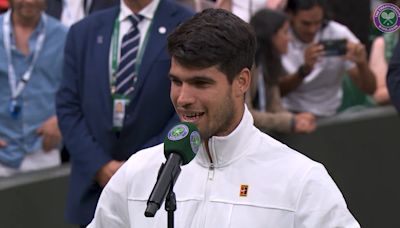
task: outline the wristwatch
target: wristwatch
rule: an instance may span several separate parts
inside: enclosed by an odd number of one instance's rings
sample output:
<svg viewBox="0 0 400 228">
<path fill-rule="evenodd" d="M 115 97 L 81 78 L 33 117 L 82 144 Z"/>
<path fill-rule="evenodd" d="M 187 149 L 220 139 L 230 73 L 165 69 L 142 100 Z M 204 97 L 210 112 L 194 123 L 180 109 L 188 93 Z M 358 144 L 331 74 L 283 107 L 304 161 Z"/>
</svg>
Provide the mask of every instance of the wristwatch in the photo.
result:
<svg viewBox="0 0 400 228">
<path fill-rule="evenodd" d="M 302 79 L 303 79 L 310 73 L 310 69 L 306 66 L 304 64 L 300 66 L 297 71 L 297 75 Z"/>
</svg>

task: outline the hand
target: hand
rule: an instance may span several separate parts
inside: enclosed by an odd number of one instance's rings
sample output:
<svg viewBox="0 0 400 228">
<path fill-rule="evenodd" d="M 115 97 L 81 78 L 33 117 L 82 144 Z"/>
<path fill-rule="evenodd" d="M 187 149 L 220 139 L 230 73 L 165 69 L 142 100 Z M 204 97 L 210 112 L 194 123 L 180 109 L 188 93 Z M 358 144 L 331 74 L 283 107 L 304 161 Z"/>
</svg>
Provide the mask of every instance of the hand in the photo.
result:
<svg viewBox="0 0 400 228">
<path fill-rule="evenodd" d="M 304 56 L 304 65 L 310 70 L 308 71 L 312 71 L 313 68 L 318 59 L 322 56 L 324 48 L 323 45 L 315 43 L 310 45 L 305 49 Z"/>
<path fill-rule="evenodd" d="M 348 42 L 347 45 L 347 52 L 345 58 L 359 65 L 362 64 L 368 65 L 367 54 L 366 49 L 364 45 L 360 43 L 356 43 Z"/>
<path fill-rule="evenodd" d="M 118 169 L 125 163 L 121 161 L 111 160 L 111 161 L 107 163 L 103 166 L 100 169 L 97 173 L 96 175 L 96 179 L 99 185 L 103 188 L 105 187 L 105 186 Z"/>
<path fill-rule="evenodd" d="M 44 151 L 47 152 L 57 147 L 61 142 L 61 134 L 58 125 L 57 117 L 56 116 L 52 116 L 42 124 L 42 126 L 37 130 L 37 134 L 42 135 L 43 139 L 43 141 L 42 146 Z"/>
<path fill-rule="evenodd" d="M 303 113 L 299 113 L 294 115 L 295 121 L 294 132 L 297 133 L 309 133 L 315 130 L 316 126 L 315 121 L 315 116 L 311 113 L 305 112 Z"/>
<path fill-rule="evenodd" d="M 7 142 L 4 140 L 0 139 L 0 148 L 3 148 L 7 146 Z"/>
</svg>

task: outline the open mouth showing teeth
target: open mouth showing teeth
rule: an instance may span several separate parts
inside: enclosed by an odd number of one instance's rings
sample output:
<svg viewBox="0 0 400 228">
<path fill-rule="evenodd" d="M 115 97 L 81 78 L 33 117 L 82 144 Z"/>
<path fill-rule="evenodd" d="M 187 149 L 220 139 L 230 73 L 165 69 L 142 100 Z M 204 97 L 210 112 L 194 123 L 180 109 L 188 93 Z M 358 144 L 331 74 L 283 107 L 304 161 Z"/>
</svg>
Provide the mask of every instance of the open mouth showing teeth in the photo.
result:
<svg viewBox="0 0 400 228">
<path fill-rule="evenodd" d="M 184 114 L 182 116 L 184 121 L 188 122 L 192 122 L 198 120 L 203 114 L 204 116 L 204 112 L 200 113 L 196 113 Z"/>
</svg>

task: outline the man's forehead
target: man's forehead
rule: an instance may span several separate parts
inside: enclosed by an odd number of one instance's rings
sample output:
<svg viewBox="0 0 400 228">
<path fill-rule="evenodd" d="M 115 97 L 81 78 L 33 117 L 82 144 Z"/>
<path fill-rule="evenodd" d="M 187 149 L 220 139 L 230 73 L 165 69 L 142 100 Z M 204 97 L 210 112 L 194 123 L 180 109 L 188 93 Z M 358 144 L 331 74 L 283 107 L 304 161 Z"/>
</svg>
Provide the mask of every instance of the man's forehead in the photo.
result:
<svg viewBox="0 0 400 228">
<path fill-rule="evenodd" d="M 299 10 L 294 14 L 294 18 L 298 20 L 307 21 L 311 21 L 309 22 L 322 20 L 324 16 L 324 12 L 322 7 L 317 5 L 309 9 Z"/>
<path fill-rule="evenodd" d="M 173 56 L 171 59 L 171 67 L 170 71 L 176 71 L 195 72 L 199 72 L 216 71 L 222 73 L 217 66 L 204 67 L 200 67 L 183 64 L 178 61 Z"/>
<path fill-rule="evenodd" d="M 222 72 L 215 66 L 205 68 L 201 68 L 191 67 L 184 66 L 176 62 L 172 61 L 169 76 L 174 79 L 178 79 L 182 81 L 194 81 L 198 80 L 205 81 L 214 81 L 222 79 L 226 79 L 227 81 L 227 76 Z"/>
</svg>

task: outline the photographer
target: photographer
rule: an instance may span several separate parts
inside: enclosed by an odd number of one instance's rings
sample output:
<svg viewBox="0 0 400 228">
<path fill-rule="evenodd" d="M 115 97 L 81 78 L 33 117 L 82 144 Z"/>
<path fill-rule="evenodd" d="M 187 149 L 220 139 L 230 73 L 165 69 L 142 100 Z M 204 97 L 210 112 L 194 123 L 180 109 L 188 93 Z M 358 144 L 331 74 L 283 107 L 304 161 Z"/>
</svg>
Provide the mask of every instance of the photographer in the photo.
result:
<svg viewBox="0 0 400 228">
<path fill-rule="evenodd" d="M 292 39 L 289 44 L 288 53 L 282 57 L 284 68 L 292 75 L 280 79 L 279 84 L 283 98 L 284 107 L 293 112 L 311 112 L 317 116 L 330 116 L 335 114 L 337 109 L 340 105 L 342 97 L 342 77 L 346 72 L 355 84 L 364 92 L 370 94 L 374 93 L 376 86 L 375 78 L 368 65 L 366 49 L 348 28 L 336 22 L 328 20 L 327 11 L 327 0 L 289 0 L 286 10 L 290 18 Z"/>
</svg>

